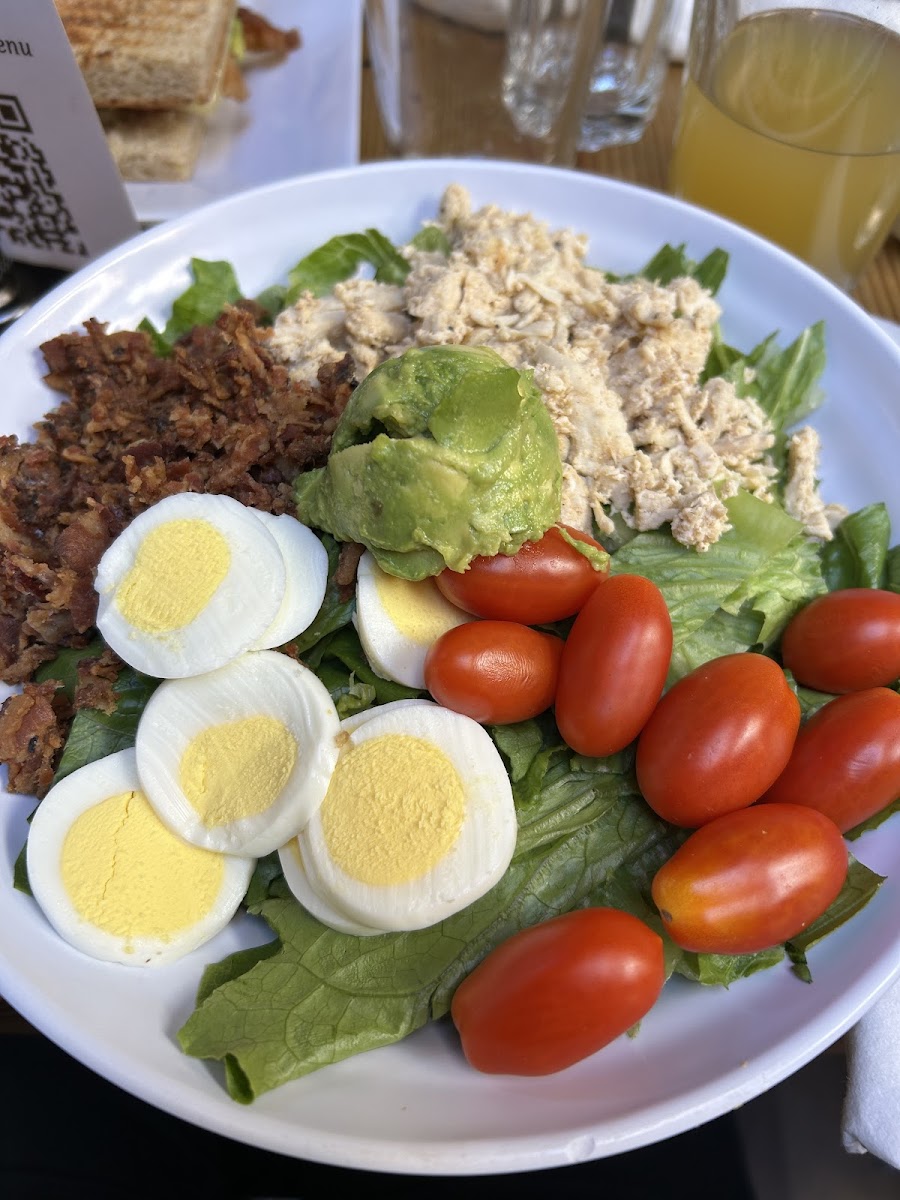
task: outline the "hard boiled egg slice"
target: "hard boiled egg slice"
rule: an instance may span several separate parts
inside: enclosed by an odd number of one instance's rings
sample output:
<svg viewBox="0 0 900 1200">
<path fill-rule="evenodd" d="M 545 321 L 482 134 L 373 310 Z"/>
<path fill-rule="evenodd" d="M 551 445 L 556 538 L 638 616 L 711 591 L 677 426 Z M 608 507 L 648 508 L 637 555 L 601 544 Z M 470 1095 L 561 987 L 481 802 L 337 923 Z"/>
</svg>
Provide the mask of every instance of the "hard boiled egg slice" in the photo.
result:
<svg viewBox="0 0 900 1200">
<path fill-rule="evenodd" d="M 158 686 L 143 711 L 136 735 L 137 764 L 141 785 L 166 826 L 194 845 L 234 854 L 261 856 L 281 847 L 306 824 L 324 797 L 338 756 L 339 717 L 327 689 L 310 670 L 280 652 L 268 650 L 249 652 L 220 669 L 191 679 L 169 680 Z"/>
<path fill-rule="evenodd" d="M 414 688 L 425 689 L 424 662 L 429 648 L 438 637 L 449 629 L 474 619 L 444 598 L 432 579 L 410 581 L 390 575 L 381 569 L 370 552 L 366 550 L 358 564 L 356 606 L 353 619 L 364 651 L 371 666 L 380 676 Z"/>
<path fill-rule="evenodd" d="M 344 718 L 341 722 L 341 732 L 346 735 L 355 732 L 361 725 L 374 718 L 382 719 L 386 716 L 412 708 L 426 708 L 433 709 L 439 707 L 435 701 L 423 697 L 397 700 L 367 708 Z"/>
<path fill-rule="evenodd" d="M 385 932 L 354 921 L 330 904 L 310 885 L 300 852 L 296 837 L 279 849 L 279 860 L 286 882 L 292 893 L 304 909 L 323 924 L 338 932 L 354 936 L 373 936 Z"/>
<path fill-rule="evenodd" d="M 347 736 L 324 801 L 297 839 L 309 884 L 335 908 L 353 920 L 383 930 L 402 931 L 427 927 L 467 906 L 490 889 L 506 871 L 515 848 L 517 825 L 510 781 L 499 753 L 485 729 L 469 718 L 436 705 L 414 705 L 382 714 L 378 709 Z"/>
<path fill-rule="evenodd" d="M 149 675 L 161 678 L 180 678 L 202 674 L 226 663 L 255 644 L 276 618 L 285 595 L 286 577 L 284 558 L 277 542 L 253 510 L 226 496 L 183 493 L 166 497 L 134 519 L 106 550 L 98 566 L 95 583 L 99 598 L 97 625 L 106 642 L 126 663 Z"/>
<path fill-rule="evenodd" d="M 253 649 L 267 649 L 285 645 L 307 629 L 318 613 L 326 592 L 328 573 L 328 555 L 324 545 L 311 530 L 290 514 L 275 516 L 265 512 L 253 510 L 255 515 L 273 537 L 281 551 L 286 571 L 286 585 L 281 606 L 273 622 L 253 645 Z"/>
<path fill-rule="evenodd" d="M 245 895 L 255 863 L 254 859 L 222 855 L 187 844 L 161 822 L 142 791 L 137 772 L 135 752 L 129 748 L 78 769 L 53 786 L 36 810 L 30 825 L 26 854 L 29 886 L 46 917 L 63 938 L 79 950 L 98 959 L 137 966 L 159 965 L 175 960 L 204 943 L 227 924 Z"/>
<path fill-rule="evenodd" d="M 294 896 L 307 911 L 321 922 L 336 931 L 356 936 L 372 936 L 385 931 L 356 922 L 335 907 L 322 895 L 323 885 L 310 879 L 303 861 L 298 840 L 294 839 L 279 849 L 279 858 L 285 880 Z M 404 699 L 371 708 L 346 718 L 341 723 L 341 733 L 348 734 L 373 717 L 415 706 L 437 707 L 432 700 L 421 699 Z"/>
</svg>

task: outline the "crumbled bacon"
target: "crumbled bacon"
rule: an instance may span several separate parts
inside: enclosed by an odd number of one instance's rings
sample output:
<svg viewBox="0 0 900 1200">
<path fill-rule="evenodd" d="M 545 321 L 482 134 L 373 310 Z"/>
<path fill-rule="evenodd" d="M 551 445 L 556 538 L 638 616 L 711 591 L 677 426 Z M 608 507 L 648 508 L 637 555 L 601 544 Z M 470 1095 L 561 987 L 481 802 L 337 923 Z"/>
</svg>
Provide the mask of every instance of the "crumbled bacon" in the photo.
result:
<svg viewBox="0 0 900 1200">
<path fill-rule="evenodd" d="M 42 683 L 26 683 L 21 694 L 10 696 L 0 709 L 0 759 L 8 765 L 8 791 L 44 797 L 52 782 L 55 756 L 64 743 L 69 704 L 61 692 L 57 694 L 58 684 L 55 680 Z"/>
<path fill-rule="evenodd" d="M 115 685 L 122 665 L 121 661 L 113 651 L 105 648 L 100 655 L 85 658 L 78 663 L 74 703 L 74 709 L 87 708 L 95 709 L 110 714 L 115 711 L 118 701 Z"/>
<path fill-rule="evenodd" d="M 35 670 L 65 647 L 85 647 L 92 636 L 97 600 L 92 577 L 103 551 L 133 517 L 166 495 L 186 491 L 221 493 L 273 514 L 293 511 L 292 484 L 298 473 L 325 463 L 335 425 L 355 384 L 349 359 L 323 368 L 315 385 L 294 382 L 268 350 L 269 332 L 256 324 L 260 314 L 251 303 L 228 308 L 213 326 L 195 328 L 177 344 L 170 358 L 159 358 L 145 332 L 110 332 L 94 319 L 85 323 L 85 333 L 66 333 L 42 345 L 49 385 L 65 398 L 36 425 L 36 441 L 20 444 L 15 437 L 0 437 L 0 680 L 29 688 L 0 708 L 0 760 L 9 762 L 9 790 L 42 792 L 66 730 L 59 700 L 51 705 L 48 692 L 30 686 Z M 111 711 L 117 660 L 113 657 L 90 660 L 81 675 L 75 703 Z M 35 724 L 36 749 L 24 752 L 19 732 Z"/>
</svg>

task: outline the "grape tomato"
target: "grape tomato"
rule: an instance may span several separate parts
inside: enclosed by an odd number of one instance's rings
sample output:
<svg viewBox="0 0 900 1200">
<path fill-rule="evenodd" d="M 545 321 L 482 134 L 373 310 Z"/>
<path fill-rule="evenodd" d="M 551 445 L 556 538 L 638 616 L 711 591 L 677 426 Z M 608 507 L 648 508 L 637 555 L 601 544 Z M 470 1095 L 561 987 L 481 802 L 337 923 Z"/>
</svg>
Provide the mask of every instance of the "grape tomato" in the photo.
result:
<svg viewBox="0 0 900 1200">
<path fill-rule="evenodd" d="M 481 1072 L 520 1075 L 543 1075 L 559 1071 L 601 1049 L 641 1020 L 655 1003 L 664 985 L 665 973 L 662 938 L 637 917 L 617 909 L 598 907 L 573 910 L 516 933 L 492 950 L 458 986 L 450 1008 L 468 1062 Z"/>
<path fill-rule="evenodd" d="M 847 588 L 816 597 L 795 615 L 787 626 L 782 637 L 781 649 L 783 662 L 801 685 L 831 693 L 842 693 L 891 684 L 900 677 L 900 594 L 873 588 Z"/>
<path fill-rule="evenodd" d="M 665 601 L 658 587 L 644 576 L 624 574 L 611 577 L 595 590 L 574 621 L 563 650 L 555 706 L 557 725 L 566 744 L 580 754 L 599 757 L 614 754 L 632 742 L 648 719 L 662 691 L 670 664 L 673 641 L 672 624 Z"/>
<path fill-rule="evenodd" d="M 815 810 L 792 804 L 756 805 L 723 815 L 694 831 L 655 875 L 651 893 L 668 933 L 681 948 L 700 953 L 743 954 L 768 949 L 797 935 L 826 910 L 842 889 L 848 866 L 848 849 L 835 823 Z"/>
<path fill-rule="evenodd" d="M 572 616 L 580 609 L 594 590 L 606 577 L 607 558 L 603 547 L 586 533 L 567 526 L 553 526 L 537 541 L 525 543 L 515 555 L 476 556 L 464 572 L 445 570 L 435 577 L 437 587 L 447 599 L 465 611 L 483 618 L 514 621 L 528 625 L 544 624 Z M 603 564 L 601 569 L 566 539 L 572 539 L 588 547 L 596 560 Z"/>
<path fill-rule="evenodd" d="M 563 644 L 559 638 L 515 622 L 486 620 L 469 622 L 445 632 L 429 647 L 424 668 L 426 688 L 438 703 L 484 724 L 510 724 L 536 716 L 550 707 L 555 696 Z"/>
<path fill-rule="evenodd" d="M 807 720 L 800 730 L 792 753 L 783 771 L 763 797 L 763 801 L 804 805 L 824 813 L 844 832 L 875 815 L 900 796 L 900 695 L 890 689 L 879 687 L 843 694 L 828 702 Z"/>
<path fill-rule="evenodd" d="M 800 724 L 800 706 L 779 665 L 761 654 L 739 653 L 712 659 L 678 680 L 661 699 L 639 735 L 635 766 L 640 790 L 657 815 L 674 824 L 692 829 L 725 813 L 747 806 L 760 798 L 788 762 Z"/>
</svg>

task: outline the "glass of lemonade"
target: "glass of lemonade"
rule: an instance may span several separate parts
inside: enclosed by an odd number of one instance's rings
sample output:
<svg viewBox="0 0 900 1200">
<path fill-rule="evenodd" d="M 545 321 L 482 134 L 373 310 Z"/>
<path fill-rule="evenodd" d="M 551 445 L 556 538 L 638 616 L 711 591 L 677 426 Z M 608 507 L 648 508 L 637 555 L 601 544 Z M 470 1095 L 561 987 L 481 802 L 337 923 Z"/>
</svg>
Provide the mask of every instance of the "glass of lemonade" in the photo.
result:
<svg viewBox="0 0 900 1200">
<path fill-rule="evenodd" d="M 692 27 L 670 172 L 670 188 L 676 195 L 721 214 L 760 233 L 813 265 L 845 290 L 853 287 L 886 239 L 900 212 L 900 0 L 784 0 L 694 0 Z"/>
</svg>

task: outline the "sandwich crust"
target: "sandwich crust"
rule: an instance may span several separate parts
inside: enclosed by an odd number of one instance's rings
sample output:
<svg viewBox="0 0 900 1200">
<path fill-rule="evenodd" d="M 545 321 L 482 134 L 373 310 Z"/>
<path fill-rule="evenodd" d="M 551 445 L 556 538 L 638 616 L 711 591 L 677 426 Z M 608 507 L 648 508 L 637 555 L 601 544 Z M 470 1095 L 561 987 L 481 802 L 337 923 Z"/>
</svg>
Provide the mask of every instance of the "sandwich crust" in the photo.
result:
<svg viewBox="0 0 900 1200">
<path fill-rule="evenodd" d="M 192 109 L 176 110 L 142 110 L 110 109 L 99 112 L 110 150 L 122 179 L 128 182 L 184 181 L 193 177 L 206 129 L 206 120 L 202 114 Z"/>
<path fill-rule="evenodd" d="M 97 108 L 171 109 L 213 102 L 228 48 L 231 23 L 236 13 L 236 0 L 128 0 L 55 0 L 56 6 L 92 98 Z"/>
</svg>

